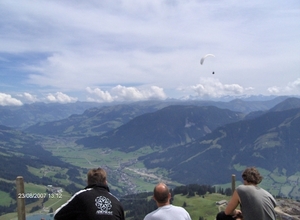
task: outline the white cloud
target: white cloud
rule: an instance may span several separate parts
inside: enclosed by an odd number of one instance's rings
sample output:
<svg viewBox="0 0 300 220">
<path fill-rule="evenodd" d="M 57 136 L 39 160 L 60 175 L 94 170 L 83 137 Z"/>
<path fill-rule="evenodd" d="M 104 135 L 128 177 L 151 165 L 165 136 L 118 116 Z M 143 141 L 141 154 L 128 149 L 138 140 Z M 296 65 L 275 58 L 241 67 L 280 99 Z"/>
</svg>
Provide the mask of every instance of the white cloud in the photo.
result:
<svg viewBox="0 0 300 220">
<path fill-rule="evenodd" d="M 19 95 L 19 97 L 23 98 L 24 100 L 24 102 L 28 102 L 30 103 L 37 102 L 39 101 L 37 97 L 36 96 L 31 94 L 27 92 L 23 92 L 25 93 Z"/>
<path fill-rule="evenodd" d="M 295 81 L 288 84 L 288 87 L 293 90 L 293 89 L 300 90 L 300 78 L 297 78 Z"/>
<path fill-rule="evenodd" d="M 237 84 L 222 84 L 218 79 L 210 78 L 202 78 L 201 80 L 202 82 L 196 85 L 190 87 L 195 92 L 196 92 L 199 97 L 207 97 L 218 98 L 223 96 L 232 95 L 239 95 L 243 94 L 245 90 L 251 90 L 251 88 L 246 89 L 241 86 Z"/>
<path fill-rule="evenodd" d="M 95 95 L 95 98 L 89 97 L 88 98 L 89 101 L 106 102 L 110 102 L 114 101 L 113 97 L 111 95 L 108 91 L 102 91 L 102 90 L 98 88 L 92 89 L 89 87 L 87 87 L 86 90 L 89 94 Z"/>
<path fill-rule="evenodd" d="M 19 100 L 15 98 L 14 99 L 11 95 L 3 93 L 0 93 L 0 105 L 3 106 L 7 106 L 11 105 L 20 106 L 24 104 Z"/>
<path fill-rule="evenodd" d="M 145 88 L 127 87 L 119 85 L 115 87 L 114 87 L 109 91 L 104 91 L 98 88 L 92 89 L 89 87 L 85 88 L 90 95 L 94 95 L 94 97 L 89 97 L 88 100 L 93 101 L 103 102 L 122 101 L 131 101 L 152 100 L 163 100 L 167 98 L 166 94 L 164 93 L 163 89 L 156 86 L 152 86 L 149 88 Z"/>
<path fill-rule="evenodd" d="M 300 93 L 300 78 L 297 78 L 296 80 L 292 82 L 288 82 L 287 85 L 283 86 L 276 86 L 270 87 L 267 89 L 269 93 L 273 94 L 277 94 L 281 93 L 283 95 L 299 95 Z"/>
<path fill-rule="evenodd" d="M 280 88 L 276 86 L 272 86 L 274 87 L 270 87 L 267 89 L 269 93 L 274 94 L 279 94 L 280 92 Z"/>
<path fill-rule="evenodd" d="M 113 88 L 112 87 L 112 92 L 118 101 L 131 101 L 150 100 L 157 99 L 161 100 L 166 99 L 166 96 L 162 88 L 160 88 L 156 86 L 152 86 L 148 89 L 140 89 L 133 87 L 126 87 L 119 85 Z"/>
<path fill-rule="evenodd" d="M 49 102 L 67 103 L 76 102 L 77 100 L 77 98 L 71 97 L 61 92 L 58 92 L 54 94 L 50 93 L 47 95 L 46 100 Z"/>
</svg>

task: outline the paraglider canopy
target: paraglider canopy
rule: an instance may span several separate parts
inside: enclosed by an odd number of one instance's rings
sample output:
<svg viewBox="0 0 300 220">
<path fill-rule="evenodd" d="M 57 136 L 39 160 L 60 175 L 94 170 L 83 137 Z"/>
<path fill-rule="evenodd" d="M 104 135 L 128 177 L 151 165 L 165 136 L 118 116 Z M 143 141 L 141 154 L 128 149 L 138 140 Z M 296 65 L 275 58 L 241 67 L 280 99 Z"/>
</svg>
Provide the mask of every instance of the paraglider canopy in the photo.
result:
<svg viewBox="0 0 300 220">
<path fill-rule="evenodd" d="M 216 57 L 212 54 L 207 54 L 201 58 L 200 63 L 202 66 L 203 64 L 203 63 L 206 58 L 211 56 L 212 57 Z"/>
</svg>

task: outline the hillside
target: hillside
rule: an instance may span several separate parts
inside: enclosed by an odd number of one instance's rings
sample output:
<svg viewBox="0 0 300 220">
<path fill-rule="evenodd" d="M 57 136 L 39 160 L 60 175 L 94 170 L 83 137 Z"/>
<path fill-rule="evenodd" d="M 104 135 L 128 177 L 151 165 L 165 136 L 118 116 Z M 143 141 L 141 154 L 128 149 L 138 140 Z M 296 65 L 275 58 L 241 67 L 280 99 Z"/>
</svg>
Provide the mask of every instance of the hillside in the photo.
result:
<svg viewBox="0 0 300 220">
<path fill-rule="evenodd" d="M 64 104 L 54 103 L 48 103 L 50 104 L 40 103 L 27 104 L 20 106 L 0 106 L 0 125 L 4 125 L 8 127 L 19 129 L 23 129 L 27 127 L 35 124 L 39 122 L 46 122 L 58 120 L 68 117 L 73 114 L 80 114 L 86 109 L 94 107 L 101 106 L 99 103 L 85 102 L 77 102 L 75 103 Z"/>
<path fill-rule="evenodd" d="M 233 100 L 229 102 L 202 101 L 192 100 L 185 100 L 146 101 L 129 103 L 105 103 L 105 104 L 89 102 L 80 102 L 64 104 L 54 103 L 39 103 L 27 104 L 20 106 L 0 106 L 0 124 L 19 129 L 23 129 L 34 126 L 27 131 L 30 132 L 47 135 L 51 130 L 53 135 L 90 135 L 91 130 L 89 129 L 90 123 L 85 116 L 89 113 L 82 114 L 84 111 L 89 109 L 96 108 L 90 111 L 96 115 L 102 117 L 110 111 L 117 113 L 119 108 L 124 108 L 124 111 L 127 107 L 133 109 L 133 114 L 129 117 L 132 118 L 141 114 L 158 110 L 171 105 L 184 105 L 207 106 L 215 106 L 219 108 L 228 109 L 232 111 L 247 113 L 257 111 L 266 111 L 289 97 L 282 96 L 270 100 L 256 101 L 248 101 L 240 99 Z M 120 125 L 119 122 L 123 120 L 117 120 L 117 114 L 115 114 L 117 123 L 116 125 L 112 124 L 100 126 L 101 121 L 105 123 L 103 120 L 95 118 L 99 123 L 94 132 L 105 132 L 107 128 L 115 128 Z M 78 127 L 73 128 L 70 124 L 73 122 L 77 122 Z M 53 132 L 52 129 L 47 129 L 47 127 L 52 127 L 60 132 Z M 84 124 L 84 129 L 81 129 L 79 124 Z M 123 118 L 121 111 L 119 117 Z M 123 123 L 127 122 L 125 119 Z M 97 114 L 97 108 L 99 111 Z M 34 125 L 38 123 L 35 127 Z"/>
<path fill-rule="evenodd" d="M 216 129 L 211 133 L 198 140 L 188 144 L 150 155 L 139 158 L 143 161 L 147 168 L 164 167 L 170 171 L 171 178 L 177 180 L 181 179 L 184 183 L 199 182 L 211 184 L 222 183 L 231 173 L 236 173 L 235 168 L 236 165 L 248 166 L 253 165 L 272 171 L 276 169 L 288 175 L 292 175 L 299 171 L 300 167 L 299 159 L 300 145 L 300 108 L 277 112 L 268 112 L 255 119 L 241 121 L 225 125 Z"/>
<path fill-rule="evenodd" d="M 300 100 L 299 98 L 291 97 L 292 98 L 288 98 L 281 102 L 276 105 L 269 110 L 270 111 L 281 111 L 288 110 L 296 108 L 300 108 Z"/>
<path fill-rule="evenodd" d="M 266 110 L 271 112 L 274 111 L 282 111 L 291 109 L 296 108 L 300 108 L 300 100 L 299 98 L 291 97 L 289 98 L 288 98 L 279 103 L 268 110 Z M 251 112 L 245 116 L 244 120 L 246 120 L 256 118 L 264 114 L 267 111 L 263 111 L 262 110 L 258 111 L 255 111 Z"/>
<path fill-rule="evenodd" d="M 50 152 L 44 149 L 38 144 L 38 140 L 27 134 L 19 131 L 14 130 L 5 126 L 0 126 L 0 146 L 1 150 L 0 157 L 0 177 L 9 180 L 15 180 L 16 176 L 22 175 L 26 176 L 27 180 L 31 182 L 41 182 L 41 179 L 35 177 L 36 176 L 29 172 L 28 167 L 33 167 L 38 169 L 46 165 L 51 166 L 65 166 L 67 165 L 58 158 L 52 156 Z"/>
<path fill-rule="evenodd" d="M 41 140 L 34 137 L 23 132 L 15 130 L 6 126 L 0 125 L 0 194 L 1 198 L 0 203 L 0 215 L 9 212 L 14 212 L 16 209 L 16 178 L 20 176 L 24 177 L 25 187 L 28 191 L 26 192 L 44 193 L 46 194 L 47 187 L 45 186 L 52 185 L 64 188 L 64 195 L 68 195 L 68 196 L 84 186 L 84 182 L 81 178 L 81 173 L 86 171 L 63 161 L 58 157 L 53 156 L 52 153 L 44 149 L 41 144 Z M 32 208 L 32 204 L 37 204 L 42 208 L 42 199 L 27 198 L 25 203 Z"/>
<path fill-rule="evenodd" d="M 141 115 L 145 113 L 156 111 L 156 104 L 155 106 L 127 104 L 129 105 L 124 105 L 104 106 L 100 108 L 92 108 L 85 110 L 83 114 L 72 115 L 67 118 L 61 120 L 48 122 L 41 122 L 31 126 L 25 129 L 26 132 L 36 134 L 49 136 L 53 136 L 78 137 L 83 137 L 93 135 L 98 135 L 104 133 L 108 131 L 116 128 L 126 123 L 135 117 Z"/>
<path fill-rule="evenodd" d="M 83 138 L 75 142 L 89 148 L 103 148 L 118 149 L 125 152 L 133 151 L 145 146 L 158 147 L 166 148 L 172 146 L 182 145 L 190 142 L 202 137 L 211 132 L 218 127 L 228 123 L 236 122 L 242 119 L 244 115 L 241 113 L 231 111 L 226 109 L 222 109 L 212 106 L 169 106 L 167 107 L 152 113 L 144 114 L 133 119 L 127 123 L 102 135 Z"/>
</svg>

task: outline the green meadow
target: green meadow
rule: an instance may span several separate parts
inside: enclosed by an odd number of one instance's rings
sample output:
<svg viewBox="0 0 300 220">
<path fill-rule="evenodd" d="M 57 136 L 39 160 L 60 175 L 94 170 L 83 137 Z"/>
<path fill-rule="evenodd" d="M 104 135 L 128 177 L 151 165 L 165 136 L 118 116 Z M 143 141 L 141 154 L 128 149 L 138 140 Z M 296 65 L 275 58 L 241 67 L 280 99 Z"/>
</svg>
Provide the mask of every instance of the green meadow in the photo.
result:
<svg viewBox="0 0 300 220">
<path fill-rule="evenodd" d="M 193 220 L 198 220 L 200 216 L 207 220 L 214 220 L 216 216 L 216 215 L 219 211 L 219 206 L 215 204 L 217 201 L 226 200 L 230 199 L 230 197 L 224 195 L 218 194 L 212 193 L 214 194 L 207 194 L 204 196 L 200 196 L 196 195 L 192 197 L 190 197 L 179 195 L 175 195 L 173 202 L 173 204 L 179 206 L 183 207 L 188 211 L 190 215 Z"/>
</svg>

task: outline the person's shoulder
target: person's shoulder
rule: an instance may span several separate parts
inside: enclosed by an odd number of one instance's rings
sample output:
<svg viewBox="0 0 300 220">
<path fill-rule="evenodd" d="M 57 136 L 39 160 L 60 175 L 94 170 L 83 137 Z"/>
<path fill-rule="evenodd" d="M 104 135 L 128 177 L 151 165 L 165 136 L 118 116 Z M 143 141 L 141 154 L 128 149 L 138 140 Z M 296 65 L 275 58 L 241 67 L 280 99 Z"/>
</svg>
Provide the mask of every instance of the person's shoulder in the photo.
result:
<svg viewBox="0 0 300 220">
<path fill-rule="evenodd" d="M 93 189 L 89 188 L 86 188 L 88 189 L 83 189 L 76 192 L 72 197 L 80 197 L 85 195 L 91 191 Z"/>
<path fill-rule="evenodd" d="M 249 189 L 247 188 L 250 188 L 246 186 L 248 185 L 240 185 L 235 188 L 237 189 L 235 189 L 238 194 L 242 192 L 248 191 Z"/>
<path fill-rule="evenodd" d="M 273 195 L 269 192 L 266 190 L 262 188 L 260 188 L 262 192 L 270 197 L 273 197 Z"/>
<path fill-rule="evenodd" d="M 171 204 L 170 207 L 176 209 L 184 209 L 184 208 L 180 206 L 174 205 Z"/>
<path fill-rule="evenodd" d="M 185 208 L 178 206 L 176 206 L 172 205 L 171 209 L 179 215 L 186 216 L 184 217 L 191 220 L 190 214 L 189 213 Z"/>
<path fill-rule="evenodd" d="M 150 213 L 146 215 L 143 220 L 150 220 L 151 218 L 151 217 Z"/>
<path fill-rule="evenodd" d="M 89 192 L 93 190 L 93 188 L 87 188 L 83 189 L 77 192 L 76 194 L 88 193 Z"/>
<path fill-rule="evenodd" d="M 110 194 L 110 197 L 119 202 L 120 202 L 119 198 L 110 192 L 106 192 L 108 193 L 109 196 Z"/>
<path fill-rule="evenodd" d="M 159 209 L 157 209 L 147 214 L 144 218 L 144 220 L 150 220 L 154 214 L 158 212 Z"/>
<path fill-rule="evenodd" d="M 180 210 L 186 212 L 187 212 L 185 208 L 184 210 L 184 208 L 179 206 L 171 205 L 171 209 L 175 209 Z"/>
<path fill-rule="evenodd" d="M 239 185 L 236 189 L 237 191 L 242 190 L 248 189 L 249 188 L 253 186 L 251 185 Z"/>
</svg>

